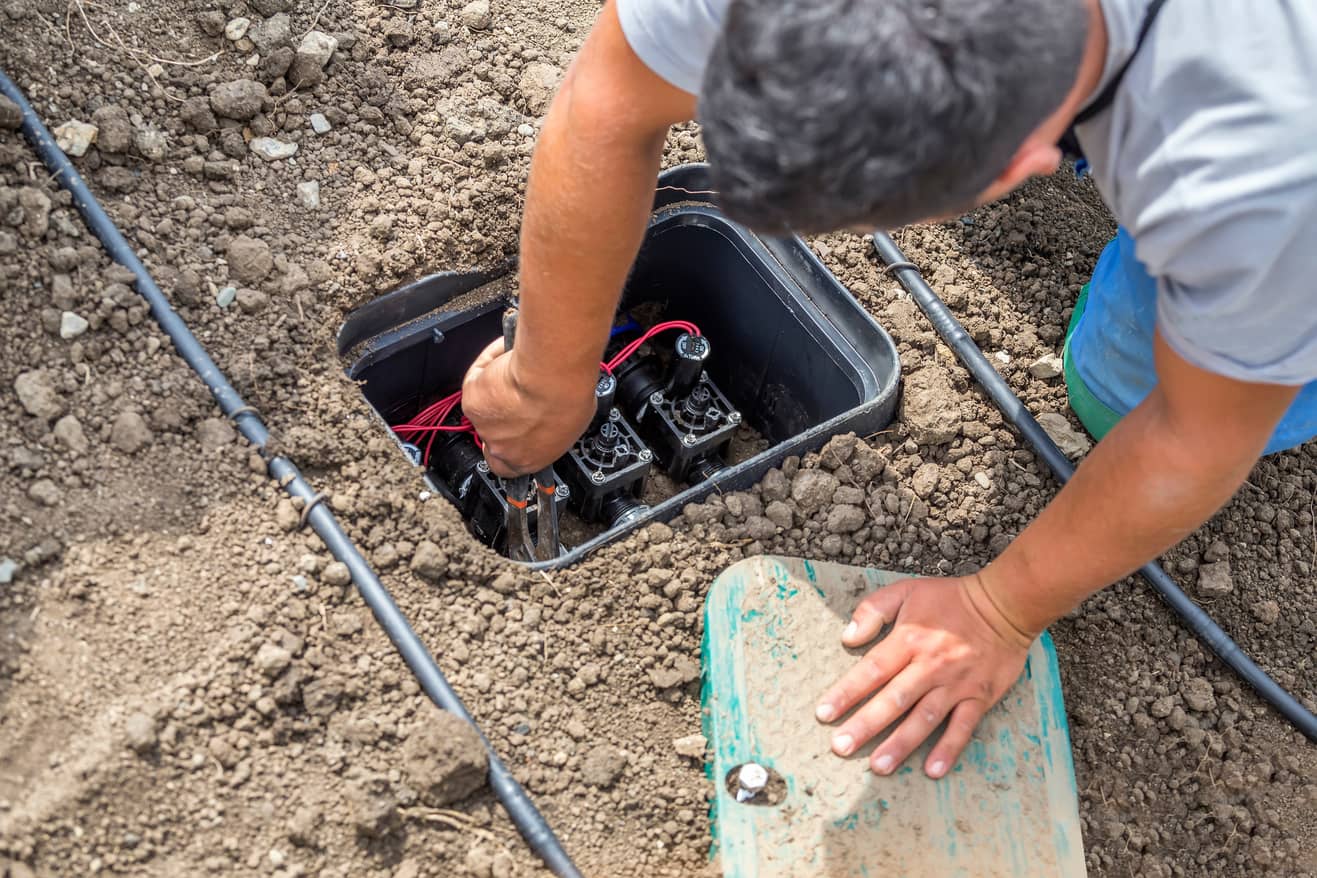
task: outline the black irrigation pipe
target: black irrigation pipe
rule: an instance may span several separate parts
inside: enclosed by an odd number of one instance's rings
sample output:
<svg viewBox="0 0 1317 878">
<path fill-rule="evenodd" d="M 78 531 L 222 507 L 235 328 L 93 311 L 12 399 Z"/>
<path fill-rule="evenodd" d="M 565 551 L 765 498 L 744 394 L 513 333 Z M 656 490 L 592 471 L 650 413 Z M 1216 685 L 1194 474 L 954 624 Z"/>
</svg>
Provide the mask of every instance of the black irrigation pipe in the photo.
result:
<svg viewBox="0 0 1317 878">
<path fill-rule="evenodd" d="M 439 707 L 465 720 L 480 736 L 488 756 L 489 784 L 527 844 L 559 878 L 580 878 L 580 874 L 549 825 L 493 749 L 380 579 L 295 464 L 283 456 L 269 456 L 266 447 L 270 435 L 258 411 L 246 404 L 175 310 L 118 228 L 109 217 L 17 86 L 0 70 L 0 91 L 17 104 L 23 113 L 22 132 L 59 183 L 72 194 L 75 207 L 114 261 L 134 271 L 136 291 L 149 303 L 152 316 L 170 338 L 177 352 L 207 385 L 226 416 L 232 419 L 243 436 L 266 457 L 269 473 L 289 496 L 303 500 L 303 517 L 335 557 L 348 567 L 356 588 L 426 694 Z"/>
<path fill-rule="evenodd" d="M 1016 428 L 1062 484 L 1069 480 L 1076 469 L 994 368 L 963 327 L 923 278 L 917 266 L 909 261 L 888 234 L 880 231 L 873 234 L 874 248 L 887 273 L 892 274 L 920 307 L 939 335 L 952 349 L 1012 425 Z M 1159 595 L 1202 642 L 1312 742 L 1317 743 L 1317 717 L 1255 664 L 1206 612 L 1196 605 L 1154 560 L 1139 571 Z"/>
</svg>

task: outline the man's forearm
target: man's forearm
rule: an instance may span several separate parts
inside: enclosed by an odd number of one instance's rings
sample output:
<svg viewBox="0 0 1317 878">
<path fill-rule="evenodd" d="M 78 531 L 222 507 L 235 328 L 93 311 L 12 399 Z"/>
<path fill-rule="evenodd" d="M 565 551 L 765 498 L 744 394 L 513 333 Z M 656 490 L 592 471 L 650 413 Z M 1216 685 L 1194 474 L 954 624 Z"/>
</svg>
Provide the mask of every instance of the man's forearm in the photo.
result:
<svg viewBox="0 0 1317 878">
<path fill-rule="evenodd" d="M 532 162 L 521 239 L 521 318 L 515 363 L 516 378 L 533 391 L 538 381 L 548 386 L 547 396 L 593 385 L 621 289 L 642 240 L 666 133 L 671 123 L 692 117 L 695 99 L 662 83 L 631 54 L 609 3 L 550 109 Z"/>
<path fill-rule="evenodd" d="M 1154 395 L 1130 413 L 1104 438 L 1046 508 L 980 576 L 981 584 L 998 610 L 1027 636 L 1036 636 L 1046 625 L 1073 609 L 1087 596 L 1137 569 L 1188 535 L 1227 501 L 1246 477 L 1262 448 L 1245 448 L 1227 454 L 1179 434 L 1169 426 L 1166 409 Z"/>
</svg>

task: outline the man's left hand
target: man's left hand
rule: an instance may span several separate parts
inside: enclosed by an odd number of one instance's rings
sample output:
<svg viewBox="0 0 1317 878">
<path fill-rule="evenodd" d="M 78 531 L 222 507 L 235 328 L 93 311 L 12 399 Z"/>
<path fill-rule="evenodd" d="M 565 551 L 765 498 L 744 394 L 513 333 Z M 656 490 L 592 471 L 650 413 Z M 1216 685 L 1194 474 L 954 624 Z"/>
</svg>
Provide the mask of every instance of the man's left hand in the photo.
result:
<svg viewBox="0 0 1317 878">
<path fill-rule="evenodd" d="M 819 702 L 817 719 L 830 723 L 864 702 L 835 732 L 831 743 L 837 755 L 848 756 L 905 715 L 904 719 L 870 756 L 870 765 L 877 774 L 890 774 L 948 717 L 948 726 L 924 763 L 927 775 L 939 779 L 954 765 L 985 712 L 1002 697 L 1020 675 L 1033 638 L 1000 613 L 978 574 L 964 578 L 903 580 L 874 592 L 860 603 L 842 637 L 844 645 L 857 648 L 873 640 L 886 623 L 894 626 Z"/>
</svg>

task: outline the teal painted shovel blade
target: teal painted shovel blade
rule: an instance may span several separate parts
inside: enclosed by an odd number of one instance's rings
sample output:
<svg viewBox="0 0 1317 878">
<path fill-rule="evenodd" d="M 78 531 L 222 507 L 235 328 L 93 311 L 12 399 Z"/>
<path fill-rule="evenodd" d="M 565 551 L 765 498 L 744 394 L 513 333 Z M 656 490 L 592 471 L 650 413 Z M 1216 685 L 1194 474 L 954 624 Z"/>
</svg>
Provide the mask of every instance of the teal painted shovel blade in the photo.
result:
<svg viewBox="0 0 1317 878">
<path fill-rule="evenodd" d="M 873 742 L 845 761 L 829 752 L 830 727 L 813 721 L 815 700 L 857 659 L 840 645 L 840 632 L 862 594 L 901 578 L 901 574 L 791 558 L 757 557 L 733 565 L 713 583 L 706 607 L 703 702 L 705 734 L 713 752 L 712 773 L 716 791 L 713 820 L 716 848 L 725 878 L 878 878 L 1022 878 L 1026 876 L 1085 876 L 1085 869 L 1072 760 L 1054 648 L 1046 635 L 1033 645 L 1022 677 L 983 721 L 959 763 L 939 782 L 928 779 L 921 769 L 929 744 L 923 746 L 891 777 L 879 777 L 866 769 Z M 785 780 L 785 797 L 776 805 L 737 802 L 724 779 L 747 761 L 764 765 Z"/>
</svg>

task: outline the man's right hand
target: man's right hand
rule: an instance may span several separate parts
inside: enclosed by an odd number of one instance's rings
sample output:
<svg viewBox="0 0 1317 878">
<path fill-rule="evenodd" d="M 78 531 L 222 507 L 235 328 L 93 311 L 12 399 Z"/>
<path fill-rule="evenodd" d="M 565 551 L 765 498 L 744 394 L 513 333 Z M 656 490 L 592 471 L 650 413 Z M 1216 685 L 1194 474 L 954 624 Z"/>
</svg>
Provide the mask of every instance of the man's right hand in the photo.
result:
<svg viewBox="0 0 1317 878">
<path fill-rule="evenodd" d="M 505 353 L 502 339 L 489 344 L 469 369 L 462 387 L 462 411 L 476 428 L 492 470 L 499 476 L 511 476 L 534 472 L 551 464 L 565 452 L 588 425 L 595 411 L 594 389 L 595 377 L 587 376 L 578 379 L 560 374 L 525 375 L 525 364 L 518 360 L 516 353 Z"/>
</svg>

